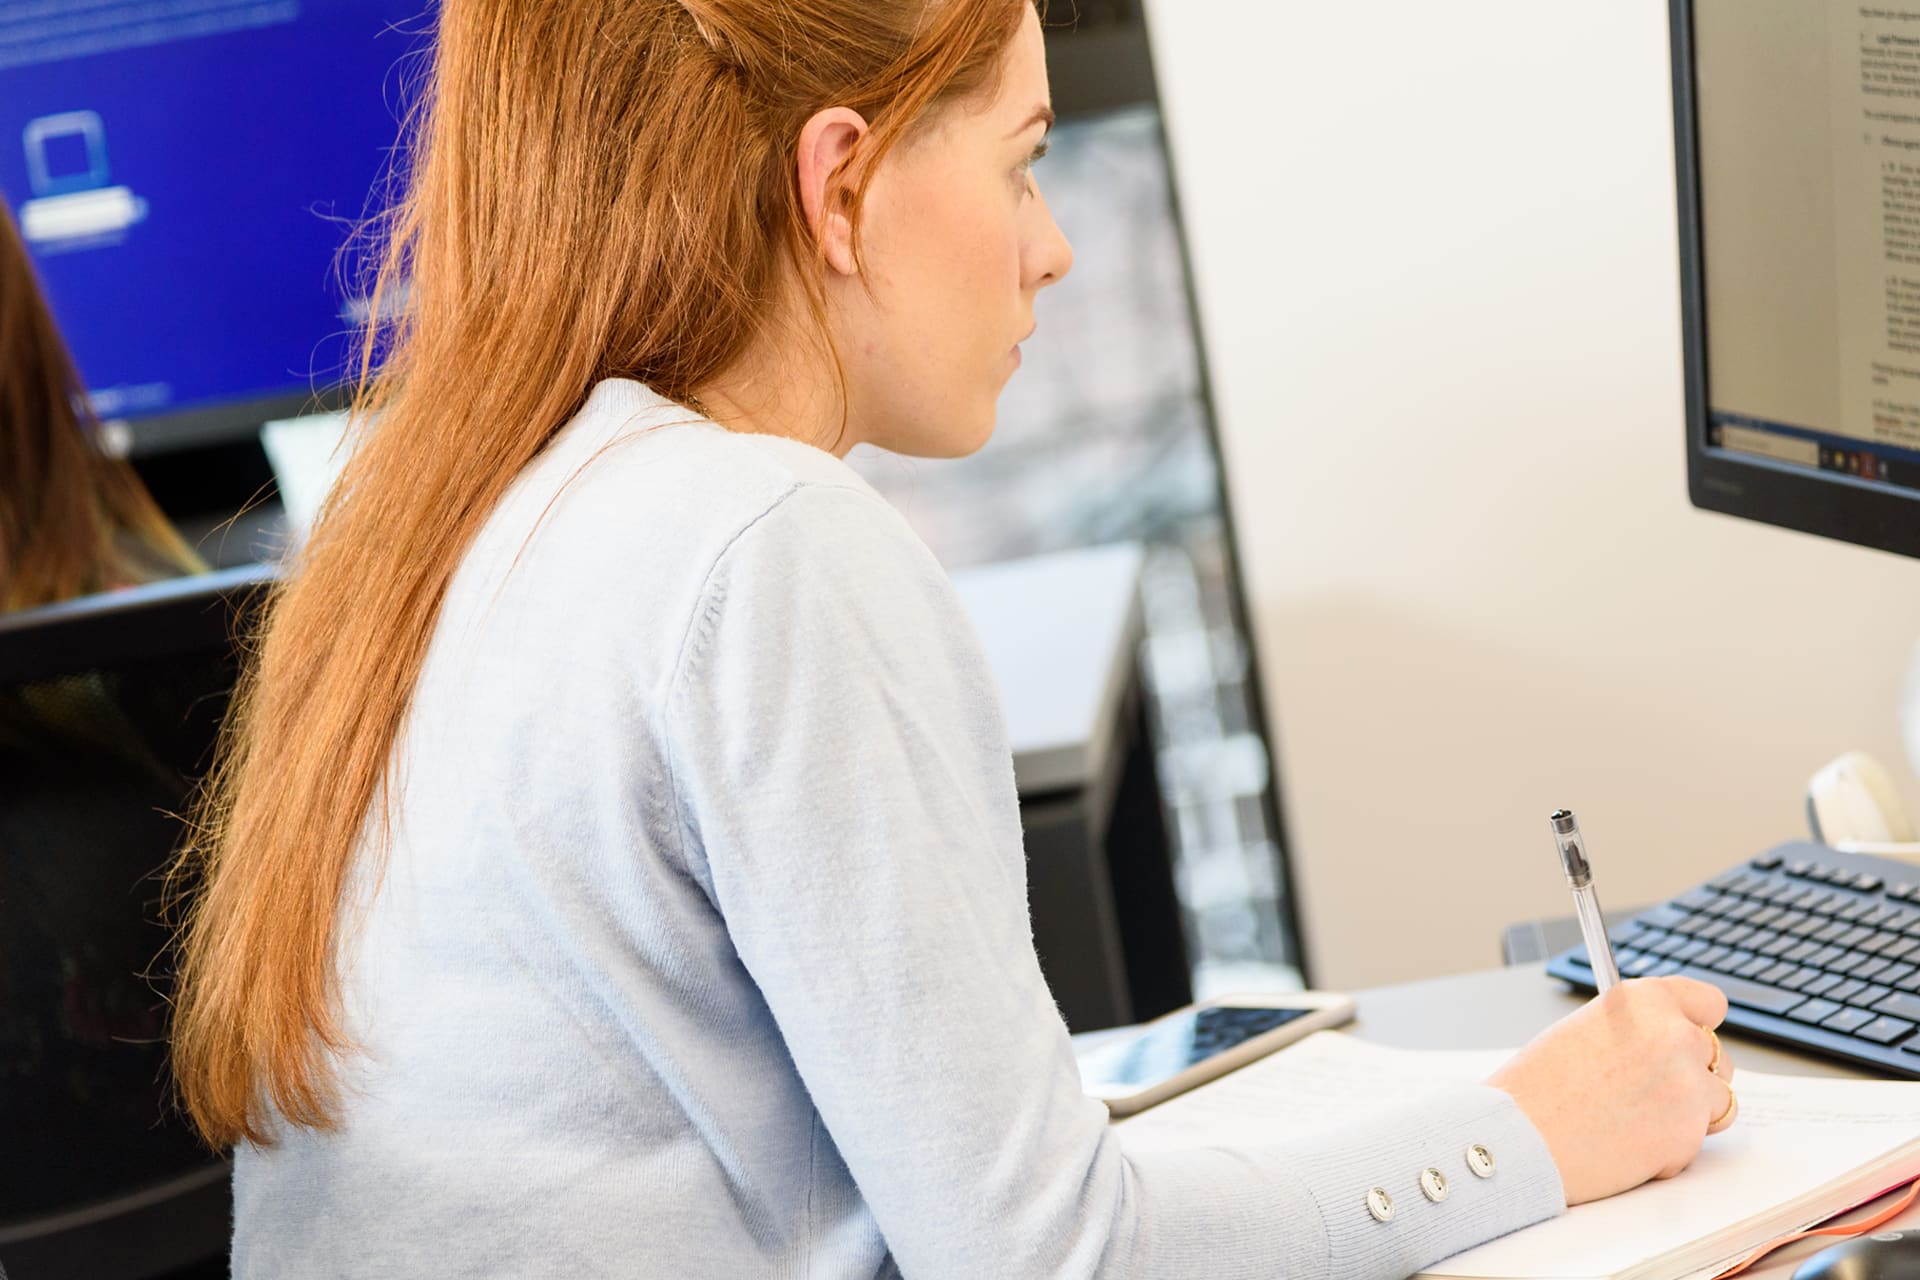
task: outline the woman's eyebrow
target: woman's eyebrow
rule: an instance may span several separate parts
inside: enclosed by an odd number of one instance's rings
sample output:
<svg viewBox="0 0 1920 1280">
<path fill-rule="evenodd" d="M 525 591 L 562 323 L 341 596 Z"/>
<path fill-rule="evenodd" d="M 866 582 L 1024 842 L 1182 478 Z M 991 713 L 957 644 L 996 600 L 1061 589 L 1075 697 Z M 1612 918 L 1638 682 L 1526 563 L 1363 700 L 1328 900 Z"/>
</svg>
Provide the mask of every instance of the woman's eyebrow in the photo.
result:
<svg viewBox="0 0 1920 1280">
<path fill-rule="evenodd" d="M 1056 120 L 1056 114 L 1050 105 L 1042 104 L 1016 129 L 1009 134 L 1009 138 L 1016 137 L 1025 132 L 1037 123 L 1044 123 L 1050 131 Z"/>
</svg>

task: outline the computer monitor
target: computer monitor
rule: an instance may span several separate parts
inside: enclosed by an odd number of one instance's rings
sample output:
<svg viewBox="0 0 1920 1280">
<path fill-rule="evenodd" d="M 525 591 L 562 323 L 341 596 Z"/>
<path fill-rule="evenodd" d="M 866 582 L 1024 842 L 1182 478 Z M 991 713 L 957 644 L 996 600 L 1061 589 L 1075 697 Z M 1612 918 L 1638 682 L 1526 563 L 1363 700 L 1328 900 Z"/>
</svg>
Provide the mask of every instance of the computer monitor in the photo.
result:
<svg viewBox="0 0 1920 1280">
<path fill-rule="evenodd" d="M 336 268 L 338 256 L 396 142 L 412 60 L 433 13 L 429 0 L 200 0 L 186 5 L 0 4 L 0 183 L 101 417 L 127 423 L 127 440 L 136 454 L 246 435 L 263 421 L 294 412 L 338 386 L 350 355 L 354 321 L 365 305 Z"/>
<path fill-rule="evenodd" d="M 1689 487 L 1697 506 L 1907 555 L 1920 555 L 1920 6 L 1909 0 L 1670 0 L 1683 307 Z"/>
<path fill-rule="evenodd" d="M 227 1166 L 198 1140 L 180 1117 L 167 1070 L 167 998 L 173 965 L 161 909 L 162 880 L 182 831 L 179 819 L 208 764 L 243 654 L 238 638 L 275 574 L 257 566 L 148 585 L 0 616 L 0 1134 L 0 1274 L 129 1280 L 223 1258 L 231 1225 Z"/>
</svg>

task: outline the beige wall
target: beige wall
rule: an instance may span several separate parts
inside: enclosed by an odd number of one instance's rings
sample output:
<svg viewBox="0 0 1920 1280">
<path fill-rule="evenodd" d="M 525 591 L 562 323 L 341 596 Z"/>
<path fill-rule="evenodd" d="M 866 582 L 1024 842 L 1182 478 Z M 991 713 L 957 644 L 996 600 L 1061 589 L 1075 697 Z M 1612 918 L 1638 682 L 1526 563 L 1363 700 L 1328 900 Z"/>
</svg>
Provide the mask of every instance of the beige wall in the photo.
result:
<svg viewBox="0 0 1920 1280">
<path fill-rule="evenodd" d="M 1303 0 L 1151 0 L 1148 5 L 1193 252 L 1232 493 L 1270 697 L 1308 948 L 1321 985 L 1353 987 L 1494 964 L 1503 923 L 1567 910 L 1544 818 L 1558 804 L 1575 807 L 1591 840 L 1603 902 L 1624 905 L 1670 893 L 1803 826 L 1800 792 L 1810 770 L 1848 746 L 1873 749 L 1906 778 L 1893 700 L 1920 623 L 1920 563 L 1692 510 L 1685 493 L 1665 0 L 1308 3 Z"/>
</svg>

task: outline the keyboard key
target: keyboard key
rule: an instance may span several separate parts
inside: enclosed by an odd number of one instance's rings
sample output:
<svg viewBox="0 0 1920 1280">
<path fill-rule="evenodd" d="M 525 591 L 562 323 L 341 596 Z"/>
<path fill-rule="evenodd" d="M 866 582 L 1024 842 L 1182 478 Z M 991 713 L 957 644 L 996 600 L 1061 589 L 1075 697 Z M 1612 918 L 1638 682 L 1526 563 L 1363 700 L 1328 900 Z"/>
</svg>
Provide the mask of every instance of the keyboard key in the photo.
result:
<svg viewBox="0 0 1920 1280">
<path fill-rule="evenodd" d="M 1837 946 L 1827 945 L 1805 962 L 1810 965 L 1819 968 L 1824 968 L 1841 957 L 1849 953 L 1843 948 Z"/>
<path fill-rule="evenodd" d="M 1751 859 L 1749 865 L 1759 870 L 1770 871 L 1780 867 L 1783 861 L 1780 855 L 1769 852 L 1755 857 Z"/>
<path fill-rule="evenodd" d="M 1853 887 L 1861 891 L 1870 893 L 1879 891 L 1884 883 L 1880 876 L 1869 873 L 1864 873 L 1855 877 L 1853 881 Z"/>
<path fill-rule="evenodd" d="M 1874 1021 L 1873 1015 L 1865 1010 L 1854 1008 L 1845 1008 L 1818 1024 L 1828 1029 L 1843 1032 L 1852 1032 Z"/>
<path fill-rule="evenodd" d="M 1782 931 L 1787 932 L 1799 937 L 1810 939 L 1829 923 L 1828 918 L 1817 914 L 1807 913 L 1803 918 L 1790 925 L 1781 924 Z"/>
<path fill-rule="evenodd" d="M 1913 1022 L 1890 1017 L 1881 1017 L 1857 1029 L 1852 1033 L 1858 1037 L 1882 1044 L 1890 1044 L 1912 1032 L 1915 1026 Z"/>
<path fill-rule="evenodd" d="M 1850 948 L 1858 948 L 1859 944 L 1872 936 L 1875 931 L 1863 926 L 1855 926 L 1844 934 L 1833 940 L 1834 945 Z"/>
<path fill-rule="evenodd" d="M 1835 904 L 1836 895 L 1826 889 L 1808 888 L 1791 902 L 1799 909 L 1818 914 L 1828 914 Z"/>
<path fill-rule="evenodd" d="M 1920 997 L 1910 994 L 1896 992 L 1888 995 L 1872 1006 L 1877 1012 L 1920 1022 Z"/>
<path fill-rule="evenodd" d="M 1690 911 L 1697 912 L 1705 911 L 1722 898 L 1720 894 L 1710 888 L 1702 887 L 1688 892 L 1674 899 L 1674 904 Z"/>
<path fill-rule="evenodd" d="M 1757 981 L 1776 986 L 1782 985 L 1782 979 L 1786 976 L 1800 971 L 1797 966 L 1777 961 L 1755 976 Z"/>
<path fill-rule="evenodd" d="M 1775 958 L 1756 954 L 1752 960 L 1730 971 L 1742 978 L 1758 979 L 1761 974 L 1779 963 Z"/>
<path fill-rule="evenodd" d="M 1641 926 L 1666 930 L 1692 913 L 1669 905 L 1661 905 L 1642 911 L 1633 921 Z"/>
<path fill-rule="evenodd" d="M 1789 935 L 1773 933 L 1760 938 L 1748 940 L 1747 946 L 1759 954 L 1780 957 L 1800 944 L 1802 940 Z"/>
<path fill-rule="evenodd" d="M 1904 962 L 1894 964 L 1877 976 L 1877 981 L 1889 985 L 1895 985 L 1903 979 L 1920 970 L 1920 966 Z"/>
<path fill-rule="evenodd" d="M 1804 961 L 1821 950 L 1820 945 L 1809 941 L 1803 941 L 1783 954 L 1782 959 L 1798 964 Z"/>
<path fill-rule="evenodd" d="M 1902 914 L 1899 909 L 1890 905 L 1883 904 L 1859 917 L 1858 923 L 1864 926 L 1878 928 L 1890 921 L 1897 920 Z"/>
<path fill-rule="evenodd" d="M 1853 970 L 1851 976 L 1865 980 L 1873 980 L 1886 970 L 1892 967 L 1892 962 L 1878 957 L 1869 957 L 1867 961 Z"/>
<path fill-rule="evenodd" d="M 1696 939 L 1689 940 L 1686 946 L 1673 953 L 1670 958 L 1683 962 L 1693 962 L 1713 948 L 1706 940 Z"/>
<path fill-rule="evenodd" d="M 1787 910 L 1770 926 L 1781 932 L 1794 932 L 1800 926 L 1814 918 L 1807 913 L 1797 910 Z"/>
<path fill-rule="evenodd" d="M 1693 963 L 1698 967 L 1711 969 L 1716 967 L 1729 956 L 1733 953 L 1733 949 L 1722 945 L 1711 945 L 1709 949 L 1694 959 Z"/>
<path fill-rule="evenodd" d="M 1633 958 L 1620 964 L 1619 969 L 1623 976 L 1632 977 L 1648 976 L 1659 963 L 1661 958 L 1650 954 L 1636 954 Z"/>
<path fill-rule="evenodd" d="M 1851 926 L 1839 921 L 1831 921 L 1811 935 L 1812 940 L 1828 945 L 1851 930 Z"/>
<path fill-rule="evenodd" d="M 1735 924 L 1731 928 L 1720 934 L 1716 940 L 1730 946 L 1742 946 L 1748 938 L 1754 937 L 1759 931 L 1743 924 Z"/>
<path fill-rule="evenodd" d="M 1787 914 L 1786 910 L 1776 905 L 1768 905 L 1757 911 L 1747 918 L 1746 922 L 1757 927 L 1778 928 L 1776 922 Z"/>
<path fill-rule="evenodd" d="M 1731 1004 L 1773 1014 L 1783 1014 L 1803 1001 L 1802 994 L 1766 986 L 1722 973 L 1714 973 L 1689 966 L 1682 970 L 1683 975 L 1709 982 L 1721 988 Z"/>
<path fill-rule="evenodd" d="M 1873 955 L 1884 955 L 1888 949 L 1899 945 L 1905 940 L 1899 934 L 1876 929 L 1873 933 L 1859 944 L 1858 949 Z"/>
<path fill-rule="evenodd" d="M 1677 974 L 1681 971 L 1682 965 L 1677 960 L 1669 959 L 1662 959 L 1661 962 L 1648 971 L 1644 976 L 1651 977 L 1662 977 Z"/>
<path fill-rule="evenodd" d="M 1784 976 L 1774 980 L 1774 984 L 1788 990 L 1801 990 L 1810 982 L 1820 976 L 1817 971 L 1797 966 L 1789 966 L 1789 972 Z"/>
<path fill-rule="evenodd" d="M 1862 1007 L 1871 1008 L 1893 993 L 1892 989 L 1883 985 L 1870 985 L 1846 1000 L 1847 1003 Z"/>
<path fill-rule="evenodd" d="M 1725 874 L 1709 882 L 1712 888 L 1728 893 L 1740 892 L 1744 886 L 1754 880 L 1764 879 L 1764 877 L 1755 876 L 1743 869 L 1739 869 Z"/>
<path fill-rule="evenodd" d="M 1902 937 L 1879 953 L 1888 958 L 1898 960 L 1911 956 L 1916 950 L 1920 950 L 1920 939 Z"/>
<path fill-rule="evenodd" d="M 1839 985 L 1821 993 L 1828 998 L 1841 1001 L 1848 1001 L 1854 995 L 1866 989 L 1869 984 L 1858 980 L 1848 979 L 1842 981 Z"/>
<path fill-rule="evenodd" d="M 1839 1003 L 1823 999 L 1809 999 L 1786 1015 L 1793 1019 L 1816 1025 L 1843 1008 Z"/>
<path fill-rule="evenodd" d="M 1837 920 L 1851 924 L 1857 922 L 1875 908 L 1875 903 L 1868 899 L 1855 899 L 1832 913 Z"/>
<path fill-rule="evenodd" d="M 1801 987 L 1802 993 L 1811 996 L 1821 996 L 1844 981 L 1840 976 L 1832 974 L 1823 974 Z"/>
<path fill-rule="evenodd" d="M 1920 993 L 1920 969 L 1913 973 L 1890 984 L 1901 990 L 1914 993 Z"/>
<path fill-rule="evenodd" d="M 1715 917 L 1702 913 L 1695 913 L 1687 916 L 1672 927 L 1672 932 L 1690 936 L 1695 936 L 1702 930 L 1709 927 L 1715 922 Z"/>
<path fill-rule="evenodd" d="M 1889 897 L 1903 902 L 1914 900 L 1916 886 L 1908 883 L 1898 882 L 1888 886 L 1887 893 Z"/>
<path fill-rule="evenodd" d="M 1871 959 L 1860 952 L 1848 951 L 1841 955 L 1816 966 L 1833 973 L 1851 976 L 1858 967 Z"/>
</svg>

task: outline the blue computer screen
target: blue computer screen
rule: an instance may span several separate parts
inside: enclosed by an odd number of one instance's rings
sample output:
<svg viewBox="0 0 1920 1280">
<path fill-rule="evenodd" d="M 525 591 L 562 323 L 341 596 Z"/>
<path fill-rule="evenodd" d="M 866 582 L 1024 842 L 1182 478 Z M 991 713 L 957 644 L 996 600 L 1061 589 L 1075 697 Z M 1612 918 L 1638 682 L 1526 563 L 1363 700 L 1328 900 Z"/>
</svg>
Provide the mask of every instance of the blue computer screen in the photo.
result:
<svg viewBox="0 0 1920 1280">
<path fill-rule="evenodd" d="M 432 0 L 0 0 L 0 184 L 101 415 L 136 419 L 242 405 L 337 383 L 349 352 L 356 301 L 343 283 L 339 254 L 388 163 L 432 24 Z"/>
</svg>

